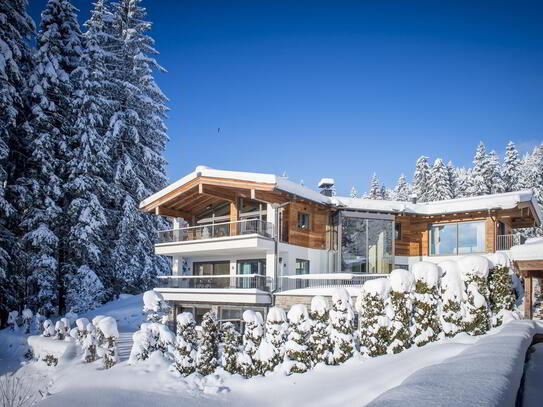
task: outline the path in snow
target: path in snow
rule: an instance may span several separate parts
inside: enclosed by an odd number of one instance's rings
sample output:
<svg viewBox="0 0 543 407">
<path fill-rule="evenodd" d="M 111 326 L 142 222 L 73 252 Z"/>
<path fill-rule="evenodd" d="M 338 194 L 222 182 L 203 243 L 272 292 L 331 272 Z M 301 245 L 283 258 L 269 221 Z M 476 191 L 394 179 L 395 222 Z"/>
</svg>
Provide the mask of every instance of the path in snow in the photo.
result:
<svg viewBox="0 0 543 407">
<path fill-rule="evenodd" d="M 118 354 L 120 362 L 128 361 L 133 343 L 132 338 L 133 332 L 119 332 L 120 337 L 118 341 Z"/>
</svg>

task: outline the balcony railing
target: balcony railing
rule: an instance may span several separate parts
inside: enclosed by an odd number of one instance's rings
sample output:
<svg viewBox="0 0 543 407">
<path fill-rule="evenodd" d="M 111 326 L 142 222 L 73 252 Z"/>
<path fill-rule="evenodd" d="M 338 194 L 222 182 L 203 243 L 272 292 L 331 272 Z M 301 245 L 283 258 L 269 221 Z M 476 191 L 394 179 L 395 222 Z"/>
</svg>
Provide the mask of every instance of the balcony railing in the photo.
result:
<svg viewBox="0 0 543 407">
<path fill-rule="evenodd" d="M 525 239 L 523 236 L 516 234 L 510 234 L 506 235 L 499 235 L 497 236 L 496 245 L 496 249 L 497 251 L 504 250 L 509 250 L 512 246 L 522 244 L 524 244 Z"/>
<path fill-rule="evenodd" d="M 198 275 L 190 276 L 159 276 L 159 288 L 177 288 L 200 289 L 228 289 L 232 288 L 257 289 L 264 291 L 271 291 L 272 287 L 272 279 L 266 276 L 257 274 L 241 274 L 231 275 L 212 275 L 202 276 Z"/>
<path fill-rule="evenodd" d="M 381 278 L 387 278 L 389 274 L 356 274 L 340 273 L 336 276 L 333 276 L 334 273 L 330 273 L 325 275 L 313 274 L 290 276 L 284 276 L 279 279 L 278 291 L 284 291 L 305 288 L 324 288 L 347 287 L 362 287 L 365 282 L 369 280 Z"/>
<path fill-rule="evenodd" d="M 231 236 L 239 236 L 251 234 L 256 234 L 269 238 L 273 238 L 273 224 L 257 219 L 250 219 L 233 222 L 229 222 L 209 224 L 169 230 L 159 232 L 159 236 L 158 243 L 182 242 L 216 238 Z"/>
</svg>

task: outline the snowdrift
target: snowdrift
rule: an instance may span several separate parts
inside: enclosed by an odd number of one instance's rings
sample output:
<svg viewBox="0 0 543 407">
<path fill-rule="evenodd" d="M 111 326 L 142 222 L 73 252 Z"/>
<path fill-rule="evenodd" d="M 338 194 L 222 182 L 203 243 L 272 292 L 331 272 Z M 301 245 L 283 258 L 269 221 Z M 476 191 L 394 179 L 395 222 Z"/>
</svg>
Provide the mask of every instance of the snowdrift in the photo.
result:
<svg viewBox="0 0 543 407">
<path fill-rule="evenodd" d="M 475 344 L 458 355 L 438 364 L 421 369 L 409 377 L 400 385 L 384 393 L 368 405 L 376 407 L 399 406 L 403 407 L 410 406 L 489 406 L 510 407 L 514 406 L 523 371 L 526 352 L 536 331 L 534 321 L 512 321 L 505 325 L 498 333 L 483 337 Z"/>
<path fill-rule="evenodd" d="M 49 337 L 35 336 L 31 336 L 26 340 L 32 351 L 33 355 L 36 360 L 43 360 L 44 357 L 50 355 L 57 359 L 59 364 L 62 362 L 72 358 L 76 352 L 76 348 L 74 343 L 71 339 L 65 340 L 59 340 Z"/>
</svg>

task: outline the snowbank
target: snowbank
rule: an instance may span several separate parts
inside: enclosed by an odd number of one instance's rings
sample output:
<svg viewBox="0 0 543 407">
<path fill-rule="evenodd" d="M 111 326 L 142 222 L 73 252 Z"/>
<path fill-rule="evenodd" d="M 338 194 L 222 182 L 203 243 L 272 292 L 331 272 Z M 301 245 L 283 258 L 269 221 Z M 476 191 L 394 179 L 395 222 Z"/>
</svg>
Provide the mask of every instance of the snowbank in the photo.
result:
<svg viewBox="0 0 543 407">
<path fill-rule="evenodd" d="M 57 359 L 59 363 L 62 361 L 69 359 L 75 355 L 76 349 L 73 341 L 58 340 L 47 337 L 37 336 L 30 336 L 27 340 L 29 345 L 36 360 L 42 360 L 46 355 L 51 355 Z"/>
<path fill-rule="evenodd" d="M 415 281 L 413 273 L 407 270 L 401 269 L 396 269 L 391 272 L 390 277 L 390 283 L 392 291 L 404 293 L 413 291 Z"/>
<path fill-rule="evenodd" d="M 497 333 L 483 337 L 475 344 L 456 356 L 446 360 L 440 364 L 427 367 L 418 371 L 409 377 L 400 385 L 384 393 L 372 402 L 368 406 L 459 406 L 514 406 L 523 371 L 526 352 L 531 343 L 535 330 L 535 324 L 531 321 L 514 321 L 507 324 Z"/>
<path fill-rule="evenodd" d="M 511 252 L 511 256 L 514 261 L 535 260 L 543 259 L 543 238 L 533 238 L 528 240 L 522 245 L 518 245 L 511 247 L 510 252 Z"/>
<path fill-rule="evenodd" d="M 486 278 L 488 275 L 489 267 L 489 263 L 488 259 L 482 256 L 476 255 L 469 255 L 463 257 L 458 260 L 458 263 L 463 279 L 466 280 L 471 276 Z"/>
</svg>

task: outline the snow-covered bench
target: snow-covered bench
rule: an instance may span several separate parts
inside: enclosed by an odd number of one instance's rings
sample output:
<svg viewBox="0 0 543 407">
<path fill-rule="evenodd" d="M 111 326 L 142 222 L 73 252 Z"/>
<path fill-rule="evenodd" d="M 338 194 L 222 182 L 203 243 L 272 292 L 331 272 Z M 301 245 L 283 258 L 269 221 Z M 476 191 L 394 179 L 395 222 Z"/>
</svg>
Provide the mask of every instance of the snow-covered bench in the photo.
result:
<svg viewBox="0 0 543 407">
<path fill-rule="evenodd" d="M 50 337 L 36 336 L 30 336 L 27 340 L 32 351 L 33 357 L 37 360 L 42 360 L 49 364 L 54 365 L 67 359 L 72 358 L 76 351 L 74 342 L 69 338 L 66 340 L 58 340 Z M 49 357 L 54 359 L 45 359 Z"/>
<path fill-rule="evenodd" d="M 497 407 L 514 406 L 518 390 L 521 382 L 526 354 L 536 330 L 533 321 L 512 321 L 505 325 L 498 333 L 481 338 L 478 342 L 458 355 L 438 364 L 421 369 L 409 377 L 400 385 L 387 391 L 371 402 L 368 406 L 459 406 L 490 406 Z"/>
</svg>

